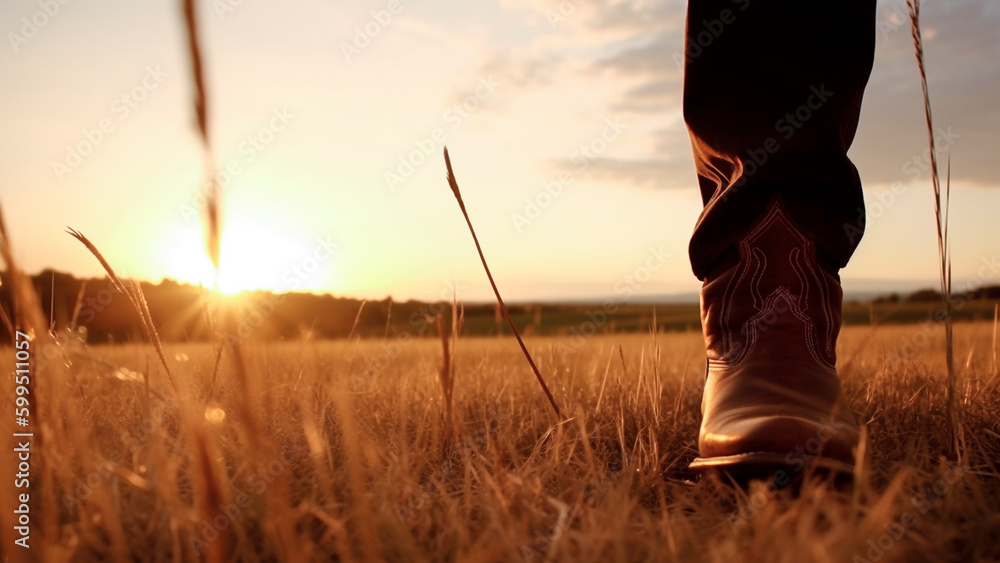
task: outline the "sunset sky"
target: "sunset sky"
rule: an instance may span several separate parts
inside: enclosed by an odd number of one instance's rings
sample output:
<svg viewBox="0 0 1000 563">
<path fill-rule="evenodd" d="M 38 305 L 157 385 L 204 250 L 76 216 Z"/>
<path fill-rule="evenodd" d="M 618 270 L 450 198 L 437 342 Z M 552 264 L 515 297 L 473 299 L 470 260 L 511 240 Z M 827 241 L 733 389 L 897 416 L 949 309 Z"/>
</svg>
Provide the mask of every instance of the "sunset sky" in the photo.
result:
<svg viewBox="0 0 1000 563">
<path fill-rule="evenodd" d="M 501 289 L 509 299 L 574 299 L 615 295 L 620 282 L 647 264 L 656 264 L 650 280 L 635 287 L 638 296 L 696 292 L 700 284 L 691 274 L 685 247 L 701 207 L 681 105 L 684 2 L 503 0 L 497 2 L 262 0 L 200 1 L 215 163 L 230 174 L 225 183 L 221 289 L 314 290 L 367 298 L 450 298 L 456 280 L 462 300 L 485 300 L 492 296 L 463 219 L 444 178 L 442 143 L 447 144 L 470 213 Z M 99 264 L 63 230 L 68 225 L 84 233 L 127 275 L 149 280 L 207 281 L 211 274 L 201 237 L 205 164 L 191 110 L 192 86 L 178 1 L 4 0 L 0 5 L 0 76 L 0 203 L 18 257 L 30 273 L 49 267 L 81 276 L 103 276 Z M 927 140 L 904 0 L 879 3 L 878 53 L 852 155 L 867 187 L 869 231 L 844 277 L 846 291 L 936 284 L 937 260 L 930 178 L 920 164 Z M 923 15 L 933 114 L 952 159 L 952 233 L 955 288 L 978 276 L 985 284 L 1000 284 L 1000 165 L 1000 5 L 994 0 L 925 1 Z"/>
</svg>

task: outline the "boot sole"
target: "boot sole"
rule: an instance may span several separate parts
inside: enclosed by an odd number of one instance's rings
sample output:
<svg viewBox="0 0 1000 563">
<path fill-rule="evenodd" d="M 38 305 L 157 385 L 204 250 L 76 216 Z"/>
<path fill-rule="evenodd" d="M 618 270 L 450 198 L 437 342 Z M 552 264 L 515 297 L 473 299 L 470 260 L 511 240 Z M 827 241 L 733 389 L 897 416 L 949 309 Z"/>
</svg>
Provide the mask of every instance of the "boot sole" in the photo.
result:
<svg viewBox="0 0 1000 563">
<path fill-rule="evenodd" d="M 768 475 L 784 470 L 788 473 L 800 473 L 811 469 L 834 473 L 838 472 L 853 474 L 854 467 L 842 461 L 830 458 L 816 457 L 809 461 L 806 467 L 801 470 L 795 470 L 786 460 L 786 454 L 771 452 L 750 452 L 741 454 L 704 458 L 698 457 L 690 463 L 689 469 L 699 472 L 707 472 L 713 470 L 723 470 L 733 474 L 750 475 Z"/>
</svg>

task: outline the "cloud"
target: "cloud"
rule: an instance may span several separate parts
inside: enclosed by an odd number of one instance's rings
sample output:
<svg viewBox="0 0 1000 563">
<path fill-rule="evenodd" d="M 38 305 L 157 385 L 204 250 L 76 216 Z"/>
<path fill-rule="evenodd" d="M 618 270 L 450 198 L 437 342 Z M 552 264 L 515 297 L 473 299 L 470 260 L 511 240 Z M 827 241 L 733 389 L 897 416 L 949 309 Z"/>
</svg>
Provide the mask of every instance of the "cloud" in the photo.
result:
<svg viewBox="0 0 1000 563">
<path fill-rule="evenodd" d="M 648 2 L 637 0 L 603 4 L 566 0 L 559 2 L 506 1 L 509 9 L 551 12 L 568 3 L 576 8 L 560 18 L 551 34 L 537 38 L 521 60 L 504 59 L 509 71 L 520 77 L 519 88 L 541 88 L 570 73 L 597 81 L 613 80 L 621 85 L 620 92 L 608 102 L 608 111 L 627 114 L 633 120 L 648 124 L 646 150 L 632 148 L 634 154 L 600 158 L 594 162 L 589 173 L 608 180 L 658 188 L 688 187 L 694 184 L 688 139 L 683 123 L 667 118 L 680 112 L 683 74 L 678 62 L 683 53 L 684 2 Z M 1000 67 L 993 62 L 1000 58 L 1000 6 L 993 0 L 925 1 L 921 14 L 935 123 L 952 131 L 952 178 L 980 185 L 1000 185 L 995 170 L 995 155 L 1000 149 L 997 131 L 1000 126 Z M 920 159 L 926 145 L 922 101 L 904 0 L 879 2 L 876 61 L 864 102 L 861 125 L 851 154 L 867 184 L 913 180 L 913 159 Z"/>
<path fill-rule="evenodd" d="M 998 186 L 994 156 L 999 148 L 996 132 L 1000 126 L 1000 106 L 996 94 L 1000 89 L 1000 69 L 993 63 L 1000 54 L 1000 8 L 987 0 L 959 0 L 951 2 L 926 3 L 921 10 L 925 55 L 934 121 L 943 130 L 952 160 L 952 179 L 987 186 Z M 900 19 L 906 8 L 900 1 L 880 5 L 878 45 L 874 70 L 866 92 L 859 135 L 851 154 L 867 183 L 888 183 L 913 179 L 913 165 L 922 160 L 927 143 L 920 83 L 908 22 Z"/>
<path fill-rule="evenodd" d="M 601 158 L 592 162 L 586 172 L 589 177 L 617 182 L 623 182 L 631 185 L 654 188 L 678 188 L 689 189 L 696 185 L 692 174 L 685 183 L 676 172 L 682 167 L 667 157 L 659 158 L 632 159 L 610 158 Z"/>
<path fill-rule="evenodd" d="M 481 72 L 484 75 L 493 75 L 502 76 L 505 85 L 518 89 L 529 89 L 542 88 L 551 84 L 564 70 L 566 64 L 564 59 L 555 57 L 539 58 L 533 58 L 517 53 L 510 53 L 505 56 L 493 55 L 483 64 Z"/>
</svg>

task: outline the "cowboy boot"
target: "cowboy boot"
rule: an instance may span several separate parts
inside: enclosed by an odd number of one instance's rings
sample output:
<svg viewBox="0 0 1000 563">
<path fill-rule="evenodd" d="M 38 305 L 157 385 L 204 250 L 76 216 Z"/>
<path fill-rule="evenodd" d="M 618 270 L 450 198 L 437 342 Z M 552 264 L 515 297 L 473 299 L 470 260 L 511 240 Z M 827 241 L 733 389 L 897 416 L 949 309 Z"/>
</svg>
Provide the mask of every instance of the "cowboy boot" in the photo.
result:
<svg viewBox="0 0 1000 563">
<path fill-rule="evenodd" d="M 762 219 L 738 242 L 739 262 L 723 271 L 712 272 L 705 278 L 701 296 L 702 321 L 708 359 L 699 442 L 700 456 L 693 461 L 690 468 L 700 470 L 715 468 L 748 473 L 781 471 L 790 476 L 812 463 L 831 469 L 849 470 L 853 463 L 859 428 L 845 402 L 836 370 L 835 346 L 841 323 L 842 292 L 836 270 L 822 264 L 814 242 L 786 216 L 778 199 L 769 205 Z"/>
</svg>

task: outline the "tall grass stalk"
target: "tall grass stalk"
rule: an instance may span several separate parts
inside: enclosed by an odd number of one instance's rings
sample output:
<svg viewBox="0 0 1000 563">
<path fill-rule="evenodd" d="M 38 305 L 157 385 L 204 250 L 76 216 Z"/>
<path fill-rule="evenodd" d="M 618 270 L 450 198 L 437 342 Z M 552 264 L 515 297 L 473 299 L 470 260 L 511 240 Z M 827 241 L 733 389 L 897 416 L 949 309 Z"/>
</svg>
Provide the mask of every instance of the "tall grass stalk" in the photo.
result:
<svg viewBox="0 0 1000 563">
<path fill-rule="evenodd" d="M 454 366 L 451 348 L 449 344 L 449 339 L 442 316 L 439 313 L 436 317 L 436 324 L 442 344 L 442 363 L 439 375 L 439 379 L 445 404 L 445 411 L 449 430 L 453 427 L 454 423 L 452 413 L 452 402 L 454 383 Z"/>
<path fill-rule="evenodd" d="M 175 392 L 179 394 L 179 389 L 167 362 L 159 336 L 153 323 L 145 297 L 138 282 L 131 280 L 123 280 L 119 277 L 94 244 L 83 234 L 71 228 L 67 228 L 67 232 L 83 244 L 99 262 L 108 274 L 113 284 L 118 291 L 127 297 L 130 303 L 142 322 L 146 333 L 153 346 L 167 374 L 170 383 Z"/>
<path fill-rule="evenodd" d="M 11 285 L 13 312 L 11 321 L 11 326 L 36 338 L 45 332 L 45 322 L 40 300 L 31 283 L 30 278 L 18 267 L 18 262 L 14 257 L 2 212 L 0 210 L 0 255 L 7 267 Z"/>
<path fill-rule="evenodd" d="M 557 417 L 562 418 L 560 410 L 556 402 L 525 345 L 511 318 L 508 310 L 500 294 L 489 268 L 465 206 L 458 184 L 453 171 L 448 150 L 444 148 L 444 156 L 447 172 L 447 180 L 467 223 L 478 253 L 498 302 L 501 312 L 512 331 L 522 351 Z"/>
<path fill-rule="evenodd" d="M 87 281 L 85 279 L 81 284 L 74 307 L 69 326 L 69 331 L 75 331 L 77 330 L 79 315 L 82 307 L 87 285 Z"/>
<path fill-rule="evenodd" d="M 185 26 L 187 34 L 189 55 L 193 80 L 195 88 L 193 104 L 199 133 L 202 140 L 205 157 L 206 178 L 211 188 L 206 195 L 206 240 L 207 250 L 217 274 L 220 264 L 221 218 L 221 186 L 216 179 L 210 134 L 208 124 L 208 112 L 204 66 L 198 30 L 195 0 L 182 0 Z"/>
<path fill-rule="evenodd" d="M 446 407 L 446 417 L 448 421 L 448 433 L 454 428 L 453 408 L 454 385 L 456 373 L 456 362 L 458 338 L 464 323 L 464 305 L 460 309 L 457 299 L 457 293 L 453 293 L 451 321 L 451 335 L 449 339 L 443 318 L 439 313 L 436 318 L 437 326 L 442 343 L 443 353 L 443 360 L 439 378 Z"/>
<path fill-rule="evenodd" d="M 222 214 L 221 210 L 222 188 L 217 176 L 210 132 L 207 87 L 195 0 L 181 0 L 194 90 L 193 107 L 199 134 L 202 141 L 207 182 L 210 187 L 206 196 L 205 228 L 206 232 L 206 250 L 214 266 L 217 290 L 221 256 Z M 254 399 L 259 397 L 265 412 L 271 412 L 271 394 L 260 393 L 255 379 L 250 377 L 241 341 L 237 339 L 231 343 L 230 351 L 234 362 L 232 371 L 241 393 L 241 399 L 237 407 L 248 435 L 255 437 L 262 436 L 262 425 L 254 415 L 255 408 Z M 270 440 L 264 440 L 260 447 L 254 449 L 256 462 L 264 462 L 275 457 L 280 446 Z M 223 347 L 220 342 L 216 354 L 210 398 L 214 396 L 217 384 L 214 373 L 219 368 Z M 280 510 L 269 512 L 267 520 L 277 530 L 288 524 L 283 520 L 273 520 Z M 221 318 L 223 326 L 232 326 L 236 318 L 230 312 Z M 284 479 L 279 479 L 275 486 L 280 489 L 284 487 Z M 280 499 L 276 506 L 284 507 L 284 501 Z M 280 536 L 281 531 L 274 531 Z M 212 330 L 211 322 L 208 329 Z"/>
<path fill-rule="evenodd" d="M 13 335 L 15 331 L 13 323 L 6 311 L 6 310 L 0 307 L 0 321 L 2 323 L 8 334 Z M 2 285 L 1 281 L 0 285 Z"/>
<path fill-rule="evenodd" d="M 37 356 L 44 345 L 52 343 L 45 330 L 45 319 L 39 297 L 29 277 L 20 268 L 12 249 L 2 210 L 0 210 L 0 256 L 6 265 L 11 287 L 12 314 L 10 318 L 4 313 L 12 345 L 17 341 L 16 330 L 28 335 L 29 345 Z M 52 531 L 57 522 L 57 495 L 50 493 L 55 476 L 52 465 L 43 454 L 37 465 L 38 483 L 41 490 L 39 504 L 43 514 L 39 524 L 46 527 L 40 535 L 42 540 L 51 539 L 54 535 Z M 61 412 L 58 406 L 42 409 L 42 397 L 50 397 L 39 393 L 39 370 L 36 362 L 30 362 L 28 368 L 28 380 L 25 384 L 27 395 L 32 398 L 30 416 L 37 422 L 45 421 L 50 412 Z M 37 451 L 44 452 L 46 448 L 58 443 L 62 430 L 59 425 L 35 424 L 32 427 Z M 0 517 L 0 537 L 6 546 L 14 546 L 13 532 L 16 519 L 7 520 L 7 514 L 18 516 L 6 510 L 6 515 Z M 10 506 L 19 506 L 17 489 L 8 486 L 0 490 L 0 501 Z M 15 400 L 14 389 L 11 385 L 7 401 L 11 408 L 5 412 L 14 413 Z M 14 452 L 17 442 L 7 437 L 7 442 L 1 445 L 9 452 Z M 42 392 L 57 391 L 58 385 L 44 385 Z M 11 370 L 5 379 L 13 383 L 15 373 Z M 14 464 L 6 465 L 14 476 Z M 16 461 L 12 454 L 7 460 Z"/>
<path fill-rule="evenodd" d="M 211 377 L 209 391 L 206 398 L 206 405 L 213 399 L 216 388 L 217 378 L 221 361 L 222 353 L 224 346 L 220 343 L 212 341 L 214 359 L 214 363 Z M 200 286 L 201 303 L 203 316 L 209 331 L 209 338 L 211 341 L 211 336 L 216 334 L 214 318 L 211 311 L 204 287 Z"/>
<path fill-rule="evenodd" d="M 368 300 L 362 300 L 361 302 L 351 329 L 346 340 L 350 341 L 354 336 L 358 327 L 361 315 Z"/>
<path fill-rule="evenodd" d="M 998 320 L 1000 320 L 1000 304 L 995 304 L 994 309 L 994 314 L 992 338 L 992 353 L 991 372 L 996 376 L 998 372 L 998 350 L 997 346 L 998 328 Z"/>
<path fill-rule="evenodd" d="M 392 300 L 391 295 L 388 300 L 387 308 L 386 323 L 384 335 L 383 339 L 388 341 L 391 322 L 391 318 Z"/>
<path fill-rule="evenodd" d="M 921 82 L 929 147 L 939 259 L 939 268 L 942 298 L 945 315 L 947 388 L 947 422 L 950 432 L 950 445 L 953 456 L 957 454 L 956 429 L 956 404 L 955 400 L 956 378 L 954 363 L 954 337 L 951 299 L 952 275 L 948 222 L 950 206 L 950 160 L 948 167 L 947 180 L 942 190 L 929 94 L 920 22 L 920 0 L 907 0 L 911 26 L 911 31 Z"/>
<path fill-rule="evenodd" d="M 199 490 L 199 509 L 206 522 L 213 522 L 218 518 L 224 521 L 228 517 L 224 512 L 224 508 L 230 500 L 227 494 L 228 484 L 224 482 L 224 472 L 217 466 L 218 453 L 212 451 L 212 446 L 206 434 L 205 424 L 202 420 L 197 422 L 191 431 L 196 465 L 195 475 Z M 233 537 L 227 525 L 212 542 L 208 542 L 203 560 L 212 563 L 220 563 L 232 559 L 232 551 Z"/>
</svg>

